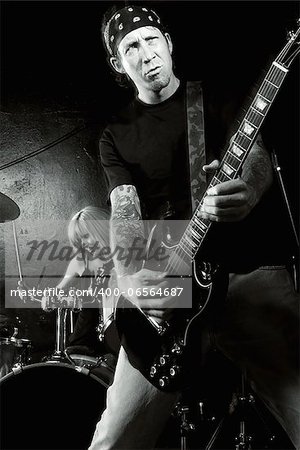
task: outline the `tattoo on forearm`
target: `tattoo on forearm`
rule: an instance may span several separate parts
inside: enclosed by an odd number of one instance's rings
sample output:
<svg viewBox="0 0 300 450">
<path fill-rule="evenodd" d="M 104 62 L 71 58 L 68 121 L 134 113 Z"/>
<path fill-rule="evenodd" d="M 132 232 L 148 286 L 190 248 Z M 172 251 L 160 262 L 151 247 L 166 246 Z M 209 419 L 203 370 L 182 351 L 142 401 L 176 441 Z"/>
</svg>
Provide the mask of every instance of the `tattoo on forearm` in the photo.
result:
<svg viewBox="0 0 300 450">
<path fill-rule="evenodd" d="M 130 248 L 133 242 L 137 238 L 144 238 L 144 232 L 143 223 L 141 219 L 141 214 L 139 200 L 137 192 L 134 186 L 130 185 L 123 185 L 115 188 L 111 195 L 112 208 L 111 221 L 111 242 L 112 250 L 118 246 L 118 247 L 122 248 L 125 257 L 122 261 L 115 259 L 114 261 L 116 269 L 119 275 L 122 275 L 126 273 L 132 273 L 137 270 L 137 266 L 134 260 L 130 261 L 130 265 L 125 268 L 126 254 L 130 252 Z"/>
<path fill-rule="evenodd" d="M 262 140 L 260 135 L 255 142 L 247 158 L 243 167 L 242 174 L 242 179 L 255 188 L 257 200 L 259 200 L 266 191 L 270 186 L 272 182 L 272 168 L 270 158 L 265 148 Z"/>
</svg>

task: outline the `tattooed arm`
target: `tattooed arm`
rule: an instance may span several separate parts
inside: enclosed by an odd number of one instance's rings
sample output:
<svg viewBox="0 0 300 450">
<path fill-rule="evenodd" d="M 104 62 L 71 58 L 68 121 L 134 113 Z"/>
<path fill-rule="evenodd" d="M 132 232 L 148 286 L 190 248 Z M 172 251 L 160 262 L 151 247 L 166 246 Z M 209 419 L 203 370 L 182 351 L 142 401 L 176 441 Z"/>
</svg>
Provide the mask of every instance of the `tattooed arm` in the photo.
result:
<svg viewBox="0 0 300 450">
<path fill-rule="evenodd" d="M 260 135 L 254 143 L 244 164 L 242 171 L 241 178 L 248 186 L 252 188 L 252 201 L 250 201 L 250 209 L 252 209 L 260 200 L 263 195 L 270 187 L 272 183 L 273 179 L 273 175 L 271 161 L 268 153 L 264 146 L 263 142 Z"/>
<path fill-rule="evenodd" d="M 131 257 L 130 250 L 135 239 L 139 238 L 144 239 L 144 234 L 143 223 L 141 219 L 141 211 L 140 204 L 136 188 L 132 185 L 123 185 L 115 187 L 110 196 L 112 208 L 110 224 L 111 247 L 114 254 L 114 265 L 119 276 L 135 273 L 138 269 L 136 261 Z M 121 250 L 119 251 L 115 251 L 116 247 Z M 121 258 L 120 255 L 120 251 L 122 252 Z"/>
<path fill-rule="evenodd" d="M 219 184 L 208 190 L 202 209 L 202 217 L 217 222 L 223 222 L 238 221 L 244 219 L 251 211 L 271 185 L 273 179 L 271 162 L 260 136 L 254 143 L 244 164 L 242 170 L 241 177 L 237 179 L 224 182 Z M 219 165 L 219 161 L 215 160 L 212 163 L 203 167 L 206 172 L 212 172 L 218 169 Z"/>
<path fill-rule="evenodd" d="M 140 204 L 137 192 L 135 187 L 131 185 L 122 185 L 116 187 L 111 194 L 111 203 L 112 207 L 111 220 L 111 246 L 114 256 L 114 264 L 116 269 L 119 287 L 122 292 L 126 292 L 130 289 L 131 295 L 126 295 L 130 300 L 158 321 L 166 319 L 172 312 L 171 305 L 174 300 L 172 297 L 151 296 L 151 298 L 139 297 L 136 293 L 147 286 L 148 292 L 155 290 L 162 290 L 168 286 L 164 273 L 141 268 L 141 261 L 136 261 L 131 250 L 136 239 L 143 243 L 144 237 L 144 229 L 141 214 Z"/>
</svg>

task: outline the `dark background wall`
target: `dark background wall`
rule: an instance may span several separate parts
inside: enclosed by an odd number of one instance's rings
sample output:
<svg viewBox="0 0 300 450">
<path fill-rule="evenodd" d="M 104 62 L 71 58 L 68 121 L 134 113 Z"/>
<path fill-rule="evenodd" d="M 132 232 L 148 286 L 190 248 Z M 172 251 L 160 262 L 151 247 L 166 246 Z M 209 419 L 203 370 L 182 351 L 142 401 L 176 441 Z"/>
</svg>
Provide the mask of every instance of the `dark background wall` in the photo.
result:
<svg viewBox="0 0 300 450">
<path fill-rule="evenodd" d="M 21 212 L 15 224 L 20 242 L 21 260 L 25 251 L 21 235 L 22 224 L 26 221 L 55 219 L 66 221 L 78 210 L 89 204 L 106 206 L 106 189 L 103 173 L 99 164 L 97 141 L 109 114 L 126 101 L 130 93 L 117 87 L 106 63 L 100 35 L 100 23 L 103 12 L 113 3 L 104 1 L 20 1 L 1 1 L 2 36 L 1 87 L 1 126 L 2 144 L 0 156 L 0 168 L 1 192 L 10 197 L 19 205 Z M 283 45 L 288 30 L 295 29 L 299 11 L 298 2 L 281 1 L 253 2 L 150 1 L 142 3 L 156 9 L 168 23 L 175 47 L 176 72 L 189 79 L 203 79 L 210 82 L 220 94 L 225 91 L 237 96 L 243 96 L 258 78 L 262 70 Z M 298 224 L 299 106 L 298 64 L 295 62 L 267 120 L 271 143 L 278 155 L 294 217 Z M 18 314 L 27 327 L 27 333 L 37 346 L 48 347 L 53 345 L 54 319 L 36 310 L 19 309 L 17 303 L 14 309 L 4 311 L 14 318 Z M 85 128 L 35 157 L 6 168 L 2 166 L 52 143 L 78 127 Z M 2 305 L 4 300 L 3 289 L 5 275 L 4 240 L 2 235 L 1 269 Z M 34 330 L 39 323 L 46 323 L 44 334 Z M 1 225 L 6 234 L 11 234 L 11 223 Z M 117 2 L 121 8 L 125 2 Z"/>
</svg>

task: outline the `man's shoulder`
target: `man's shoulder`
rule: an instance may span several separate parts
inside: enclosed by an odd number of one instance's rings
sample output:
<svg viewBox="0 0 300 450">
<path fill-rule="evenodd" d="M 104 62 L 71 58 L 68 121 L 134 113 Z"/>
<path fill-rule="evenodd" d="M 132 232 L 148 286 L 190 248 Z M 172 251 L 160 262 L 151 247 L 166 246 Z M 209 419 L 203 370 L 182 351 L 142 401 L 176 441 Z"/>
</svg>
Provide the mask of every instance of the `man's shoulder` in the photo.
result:
<svg viewBox="0 0 300 450">
<path fill-rule="evenodd" d="M 130 101 L 130 102 L 126 104 L 121 106 L 118 110 L 111 114 L 106 123 L 106 127 L 105 127 L 104 131 L 112 131 L 119 128 L 119 127 L 129 125 L 132 121 L 136 115 L 135 106 L 134 101 Z"/>
</svg>

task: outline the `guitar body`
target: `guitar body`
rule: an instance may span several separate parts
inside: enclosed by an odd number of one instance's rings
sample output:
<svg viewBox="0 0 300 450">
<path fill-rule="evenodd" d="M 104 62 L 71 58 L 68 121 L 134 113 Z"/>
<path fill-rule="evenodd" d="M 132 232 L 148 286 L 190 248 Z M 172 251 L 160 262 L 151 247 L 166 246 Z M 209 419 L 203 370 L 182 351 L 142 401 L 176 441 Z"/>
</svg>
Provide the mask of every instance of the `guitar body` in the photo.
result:
<svg viewBox="0 0 300 450">
<path fill-rule="evenodd" d="M 197 368 L 201 359 L 201 344 L 203 331 L 208 322 L 222 305 L 227 292 L 228 282 L 228 275 L 217 267 L 213 267 L 208 263 L 200 262 L 196 260 L 189 264 L 181 260 L 180 273 L 169 278 L 170 284 L 170 291 L 175 286 L 183 288 L 179 297 L 174 296 L 174 302 L 180 306 L 173 310 L 170 319 L 160 326 L 156 321 L 156 328 L 152 319 L 146 316 L 144 312 L 133 306 L 130 301 L 121 296 L 116 311 L 116 325 L 122 337 L 122 343 L 127 351 L 132 364 L 141 371 L 146 378 L 156 387 L 165 391 L 172 391 L 179 390 L 190 383 L 199 372 Z M 148 246 L 153 248 L 153 242 L 160 242 L 160 247 L 169 251 L 169 258 L 164 259 L 164 264 L 157 262 L 145 265 L 153 270 L 165 271 L 167 262 L 177 248 L 170 237 L 168 226 L 155 226 L 156 233 L 151 232 Z M 165 244 L 164 239 L 159 240 L 164 233 L 161 229 L 166 229 L 169 238 Z"/>
</svg>

